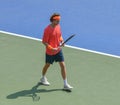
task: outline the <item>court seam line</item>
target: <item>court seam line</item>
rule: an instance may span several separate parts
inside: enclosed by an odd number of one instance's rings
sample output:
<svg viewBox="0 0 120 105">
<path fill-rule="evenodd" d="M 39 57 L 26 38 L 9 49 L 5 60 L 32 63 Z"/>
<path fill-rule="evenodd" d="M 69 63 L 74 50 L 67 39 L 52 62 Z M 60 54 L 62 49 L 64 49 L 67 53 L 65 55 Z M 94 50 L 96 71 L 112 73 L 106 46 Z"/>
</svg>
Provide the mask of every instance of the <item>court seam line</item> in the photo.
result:
<svg viewBox="0 0 120 105">
<path fill-rule="evenodd" d="M 88 52 L 95 53 L 101 55 L 103 55 L 116 58 L 120 58 L 120 56 L 110 54 L 97 51 L 87 49 L 83 48 L 81 48 L 69 45 L 65 45 L 66 47 L 74 49 L 83 51 Z M 10 32 L 0 30 L 0 33 L 2 33 L 14 36 L 25 38 L 38 41 L 43 41 L 40 39 L 31 37 L 23 35 Z"/>
</svg>

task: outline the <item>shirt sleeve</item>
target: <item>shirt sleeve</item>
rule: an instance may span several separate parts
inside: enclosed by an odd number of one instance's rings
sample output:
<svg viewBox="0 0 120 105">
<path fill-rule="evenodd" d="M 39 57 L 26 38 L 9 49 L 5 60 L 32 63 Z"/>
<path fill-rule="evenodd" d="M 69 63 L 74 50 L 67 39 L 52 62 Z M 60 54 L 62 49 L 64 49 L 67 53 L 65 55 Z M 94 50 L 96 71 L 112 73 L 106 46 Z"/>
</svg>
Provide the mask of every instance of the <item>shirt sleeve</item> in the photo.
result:
<svg viewBox="0 0 120 105">
<path fill-rule="evenodd" d="M 41 42 L 48 43 L 49 37 L 49 33 L 47 29 L 45 29 L 44 32 L 42 40 L 43 41 Z"/>
<path fill-rule="evenodd" d="M 60 42 L 63 42 L 64 41 L 62 35 L 61 28 L 59 24 L 60 37 L 59 41 L 60 39 Z"/>
<path fill-rule="evenodd" d="M 63 38 L 61 34 L 60 39 L 60 41 L 63 42 Z"/>
</svg>

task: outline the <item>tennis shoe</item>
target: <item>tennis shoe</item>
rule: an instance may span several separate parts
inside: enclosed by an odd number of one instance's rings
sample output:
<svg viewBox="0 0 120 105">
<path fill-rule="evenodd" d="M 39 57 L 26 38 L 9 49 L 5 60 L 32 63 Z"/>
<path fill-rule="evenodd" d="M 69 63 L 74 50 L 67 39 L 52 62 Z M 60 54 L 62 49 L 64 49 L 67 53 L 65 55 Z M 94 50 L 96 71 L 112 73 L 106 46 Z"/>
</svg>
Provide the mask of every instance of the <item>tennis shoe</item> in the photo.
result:
<svg viewBox="0 0 120 105">
<path fill-rule="evenodd" d="M 50 84 L 47 79 L 46 77 L 42 77 L 40 80 L 40 84 L 41 83 L 44 85 L 49 86 Z"/>
<path fill-rule="evenodd" d="M 62 89 L 67 90 L 71 90 L 73 87 L 68 84 L 64 85 L 64 88 Z"/>
</svg>

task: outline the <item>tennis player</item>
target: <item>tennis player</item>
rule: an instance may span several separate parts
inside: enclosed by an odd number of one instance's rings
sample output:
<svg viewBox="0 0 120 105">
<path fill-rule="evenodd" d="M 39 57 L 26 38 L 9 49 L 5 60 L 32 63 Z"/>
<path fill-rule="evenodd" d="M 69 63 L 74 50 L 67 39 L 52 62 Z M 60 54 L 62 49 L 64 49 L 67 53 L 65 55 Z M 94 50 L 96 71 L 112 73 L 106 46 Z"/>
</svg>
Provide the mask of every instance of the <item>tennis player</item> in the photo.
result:
<svg viewBox="0 0 120 105">
<path fill-rule="evenodd" d="M 53 64 L 55 62 L 59 62 L 59 63 L 61 70 L 61 74 L 63 79 L 64 87 L 63 89 L 72 89 L 73 87 L 68 84 L 67 79 L 66 72 L 66 68 L 64 60 L 64 58 L 62 50 L 59 46 L 61 45 L 62 42 L 63 44 L 63 40 L 60 27 L 59 23 L 60 21 L 60 14 L 56 13 L 55 13 L 50 17 L 50 21 L 51 23 L 45 28 L 42 40 L 42 43 L 45 45 L 46 49 L 46 61 L 42 71 L 42 79 L 41 77 L 40 82 L 44 85 L 45 85 L 49 86 L 50 84 L 47 79 L 46 77 L 46 73 L 51 64 Z"/>
</svg>

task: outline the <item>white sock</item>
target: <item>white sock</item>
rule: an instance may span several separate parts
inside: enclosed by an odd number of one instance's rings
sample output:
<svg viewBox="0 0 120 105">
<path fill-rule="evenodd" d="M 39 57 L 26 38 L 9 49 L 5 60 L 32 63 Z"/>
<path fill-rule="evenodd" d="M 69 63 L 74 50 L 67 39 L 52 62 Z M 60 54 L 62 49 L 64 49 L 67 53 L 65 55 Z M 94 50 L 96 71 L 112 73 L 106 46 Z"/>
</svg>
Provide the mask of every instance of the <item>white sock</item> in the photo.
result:
<svg viewBox="0 0 120 105">
<path fill-rule="evenodd" d="M 42 75 L 42 78 L 45 78 L 45 75 Z"/>
<path fill-rule="evenodd" d="M 67 83 L 67 79 L 64 80 L 64 85 L 65 85 L 69 84 Z"/>
</svg>

